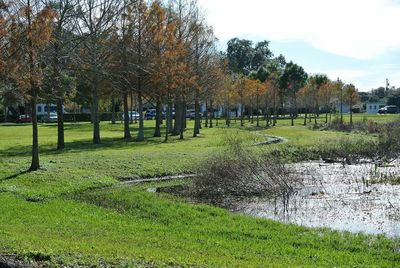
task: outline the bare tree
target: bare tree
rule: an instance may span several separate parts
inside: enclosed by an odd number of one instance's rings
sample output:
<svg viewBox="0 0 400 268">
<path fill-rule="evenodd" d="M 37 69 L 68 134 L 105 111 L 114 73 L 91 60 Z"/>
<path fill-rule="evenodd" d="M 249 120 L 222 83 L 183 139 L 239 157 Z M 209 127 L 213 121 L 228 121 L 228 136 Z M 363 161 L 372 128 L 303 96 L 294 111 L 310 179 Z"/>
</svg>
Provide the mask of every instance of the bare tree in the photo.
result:
<svg viewBox="0 0 400 268">
<path fill-rule="evenodd" d="M 98 145 L 101 141 L 100 136 L 99 96 L 100 83 L 102 79 L 106 79 L 108 75 L 107 71 L 110 57 L 113 52 L 110 44 L 112 31 L 116 24 L 123 5 L 120 1 L 106 0 L 81 0 L 77 7 L 77 30 L 82 39 L 83 49 L 80 56 L 80 65 L 82 69 L 86 73 L 86 77 L 91 87 L 92 107 L 91 107 L 93 126 L 93 143 Z"/>
<path fill-rule="evenodd" d="M 63 82 L 65 75 L 69 73 L 69 70 L 77 52 L 76 48 L 77 42 L 77 36 L 73 33 L 76 26 L 76 16 L 75 7 L 79 1 L 76 0 L 42 0 L 46 6 L 51 6 L 57 13 L 53 27 L 53 35 L 51 44 L 48 49 L 49 56 L 48 59 L 49 71 L 51 78 L 49 79 L 50 83 L 50 91 L 46 93 L 56 98 L 57 110 L 58 131 L 57 140 L 57 149 L 62 151 L 65 147 L 64 130 L 64 111 L 63 107 L 66 94 L 70 88 L 66 88 Z"/>
<path fill-rule="evenodd" d="M 30 107 L 32 120 L 32 158 L 30 171 L 37 171 L 40 167 L 39 156 L 38 127 L 36 106 L 39 94 L 42 88 L 43 76 L 43 59 L 46 46 L 48 45 L 52 34 L 52 23 L 56 13 L 49 7 L 44 6 L 39 0 L 21 0 L 9 2 L 9 11 L 13 21 L 7 30 L 9 34 L 7 50 L 8 57 L 7 62 L 9 74 L 9 78 L 14 81 L 25 98 L 30 103 Z"/>
</svg>

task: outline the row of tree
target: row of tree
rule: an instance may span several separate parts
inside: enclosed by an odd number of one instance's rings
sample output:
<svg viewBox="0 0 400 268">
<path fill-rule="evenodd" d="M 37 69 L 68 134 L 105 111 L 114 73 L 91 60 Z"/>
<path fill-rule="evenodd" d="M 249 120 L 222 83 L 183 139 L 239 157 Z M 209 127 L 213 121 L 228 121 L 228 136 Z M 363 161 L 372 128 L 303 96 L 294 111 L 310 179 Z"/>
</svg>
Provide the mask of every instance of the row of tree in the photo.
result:
<svg viewBox="0 0 400 268">
<path fill-rule="evenodd" d="M 79 96 L 90 103 L 93 126 L 93 143 L 97 144 L 101 142 L 100 127 L 99 104 L 104 99 L 122 99 L 124 115 L 124 139 L 132 139 L 129 121 L 130 117 L 128 103 L 133 95 L 137 101 L 139 111 L 143 111 L 143 104 L 147 100 L 154 102 L 157 109 L 155 137 L 161 136 L 162 108 L 167 105 L 166 141 L 171 133 L 183 136 L 186 123 L 186 104 L 194 101 L 196 108 L 196 127 L 194 131 L 195 136 L 200 133 L 200 103 L 209 91 L 218 87 L 221 70 L 221 58 L 215 47 L 216 39 L 211 29 L 205 22 L 195 0 L 150 1 L 138 0 L 115 1 L 111 0 L 19 0 L 15 1 L 1 1 L 0 27 L 1 49 L 0 69 L 2 78 L 2 98 L 20 99 L 30 104 L 33 133 L 32 164 L 30 170 L 39 169 L 38 131 L 36 109 L 37 99 L 45 99 L 47 104 L 56 100 L 58 119 L 58 150 L 65 148 L 64 137 L 63 105 L 67 99 Z M 140 112 L 137 141 L 144 140 L 144 114 Z M 173 121 L 173 108 L 176 114 Z"/>
<path fill-rule="evenodd" d="M 161 137 L 161 127 L 165 125 L 165 142 L 171 135 L 179 135 L 182 140 L 186 126 L 186 110 L 189 105 L 195 108 L 194 138 L 201 133 L 201 105 L 206 105 L 208 112 L 206 121 L 211 128 L 214 107 L 224 107 L 226 124 L 230 126 L 230 111 L 239 107 L 242 127 L 244 123 L 245 110 L 260 126 L 260 119 L 264 117 L 268 125 L 275 125 L 279 114 L 288 109 L 293 124 L 301 107 L 306 114 L 305 124 L 310 113 L 319 114 L 322 105 L 330 112 L 339 92 L 341 104 L 347 101 L 351 107 L 357 100 L 356 89 L 351 85 L 345 85 L 339 81 L 331 81 L 324 75 L 309 76 L 301 66 L 285 60 L 283 56 L 274 57 L 267 40 L 254 45 L 251 41 L 234 38 L 229 41 L 226 54 L 216 51 L 216 39 L 211 28 L 205 22 L 196 0 L 145 1 L 141 0 L 16 0 L 0 2 L 0 38 L 1 46 L 0 57 L 1 97 L 6 104 L 20 100 L 30 105 L 33 134 L 31 172 L 40 168 L 36 105 L 39 99 L 50 103 L 57 102 L 58 128 L 57 148 L 62 151 L 65 147 L 64 134 L 63 105 L 68 101 L 85 103 L 90 105 L 93 128 L 93 144 L 101 143 L 100 120 L 100 103 L 111 103 L 114 110 L 117 102 L 122 102 L 124 123 L 124 139 L 131 140 L 130 121 L 133 99 L 136 98 L 139 114 L 139 129 L 135 140 L 141 141 L 145 140 L 143 111 L 144 103 L 152 102 L 156 109 L 154 137 Z M 167 115 L 163 125 L 163 113 Z"/>
<path fill-rule="evenodd" d="M 225 86 L 225 92 L 220 92 L 220 103 L 229 109 L 230 103 L 240 104 L 241 124 L 243 126 L 245 110 L 249 111 L 247 116 L 253 116 L 256 110 L 257 127 L 259 124 L 259 118 L 261 114 L 265 117 L 267 126 L 276 125 L 278 116 L 286 111 L 290 116 L 292 126 L 300 110 L 305 114 L 303 123 L 307 125 L 307 119 L 311 120 L 310 114 L 314 114 L 315 122 L 322 109 L 326 112 L 326 118 L 328 122 L 328 115 L 334 111 L 336 105 L 340 105 L 341 121 L 343 123 L 343 116 L 344 104 L 350 108 L 350 121 L 352 125 L 352 107 L 359 102 L 358 90 L 351 84 L 344 84 L 341 80 L 332 81 L 324 74 L 308 75 L 302 67 L 292 62 L 287 62 L 282 54 L 275 58 L 269 47 L 269 42 L 264 41 L 254 45 L 251 41 L 234 38 L 228 42 L 227 56 L 229 72 L 232 76 L 232 87 Z"/>
</svg>

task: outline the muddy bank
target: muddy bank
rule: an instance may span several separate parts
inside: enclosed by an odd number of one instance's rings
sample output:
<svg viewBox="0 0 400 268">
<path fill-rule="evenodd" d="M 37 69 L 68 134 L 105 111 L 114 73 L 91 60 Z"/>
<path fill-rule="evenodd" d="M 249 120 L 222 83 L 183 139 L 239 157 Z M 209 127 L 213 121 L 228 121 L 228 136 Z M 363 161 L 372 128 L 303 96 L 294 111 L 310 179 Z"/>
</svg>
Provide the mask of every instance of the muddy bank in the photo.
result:
<svg viewBox="0 0 400 268">
<path fill-rule="evenodd" d="M 395 163 L 388 167 L 378 167 L 372 164 L 353 165 L 327 164 L 320 162 L 309 162 L 292 165 L 304 178 L 304 187 L 300 189 L 290 198 L 288 207 L 283 206 L 283 200 L 263 198 L 249 198 L 233 201 L 227 208 L 235 212 L 253 216 L 267 218 L 283 222 L 312 227 L 326 227 L 342 231 L 359 232 L 370 234 L 384 234 L 391 237 L 400 237 L 400 186 L 381 183 L 375 183 L 386 176 L 400 176 L 400 162 Z"/>
</svg>

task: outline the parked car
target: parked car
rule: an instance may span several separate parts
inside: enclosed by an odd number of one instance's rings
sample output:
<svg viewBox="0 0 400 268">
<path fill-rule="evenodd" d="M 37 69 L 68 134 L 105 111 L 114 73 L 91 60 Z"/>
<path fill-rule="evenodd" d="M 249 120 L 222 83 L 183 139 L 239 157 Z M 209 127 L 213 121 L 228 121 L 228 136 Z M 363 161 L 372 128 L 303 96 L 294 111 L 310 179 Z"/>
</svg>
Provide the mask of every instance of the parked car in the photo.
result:
<svg viewBox="0 0 400 268">
<path fill-rule="evenodd" d="M 156 117 L 156 109 L 149 109 L 151 110 L 147 110 L 145 114 L 145 119 L 148 120 L 154 120 Z"/>
<path fill-rule="evenodd" d="M 30 115 L 24 114 L 23 115 L 19 115 L 16 121 L 16 123 L 31 123 L 32 121 L 32 117 L 31 119 Z"/>
<path fill-rule="evenodd" d="M 140 116 L 138 112 L 134 111 L 129 111 L 128 114 L 129 112 L 129 116 L 130 120 L 139 120 L 139 119 Z M 125 115 L 124 113 L 122 116 L 122 120 L 124 121 Z"/>
<path fill-rule="evenodd" d="M 148 110 L 145 114 L 144 118 L 147 120 L 155 120 L 157 115 L 156 109 L 152 109 Z M 163 110 L 162 114 L 162 118 L 163 120 L 166 119 L 166 114 Z"/>
<path fill-rule="evenodd" d="M 194 120 L 195 118 L 195 109 L 194 109 L 187 110 L 187 114 L 186 112 L 187 118 Z M 199 114 L 199 115 L 201 119 L 202 115 L 200 111 Z"/>
<path fill-rule="evenodd" d="M 47 123 L 53 123 L 58 121 L 58 118 L 57 113 L 51 113 L 48 115 L 44 115 L 42 118 L 42 122 Z"/>
<path fill-rule="evenodd" d="M 380 109 L 379 108 L 378 114 L 395 114 L 399 113 L 399 108 L 395 105 L 389 105 L 384 107 Z"/>
</svg>

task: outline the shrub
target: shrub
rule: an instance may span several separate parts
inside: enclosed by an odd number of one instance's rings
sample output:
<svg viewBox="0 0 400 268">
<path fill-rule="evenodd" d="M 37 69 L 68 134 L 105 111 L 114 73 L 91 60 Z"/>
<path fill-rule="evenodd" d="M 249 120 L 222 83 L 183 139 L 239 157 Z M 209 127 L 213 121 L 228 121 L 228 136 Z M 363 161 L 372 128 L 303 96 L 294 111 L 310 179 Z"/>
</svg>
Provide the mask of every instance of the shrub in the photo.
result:
<svg viewBox="0 0 400 268">
<path fill-rule="evenodd" d="M 400 153 L 400 124 L 396 123 L 389 123 L 391 124 L 386 124 L 382 127 L 381 128 L 379 132 L 379 153 L 387 158 L 395 158 L 399 157 Z"/>
<path fill-rule="evenodd" d="M 270 197 L 283 197 L 286 201 L 292 193 L 301 185 L 301 180 L 296 176 L 294 171 L 290 169 L 281 161 L 279 157 L 273 157 L 270 155 L 267 159 L 253 150 L 245 147 L 241 141 L 233 139 L 229 141 L 229 149 L 221 153 L 212 156 L 202 162 L 197 169 L 197 175 L 193 180 L 192 189 L 192 193 L 199 197 L 212 198 L 223 198 L 227 196 L 239 196 L 266 195 Z"/>
</svg>

